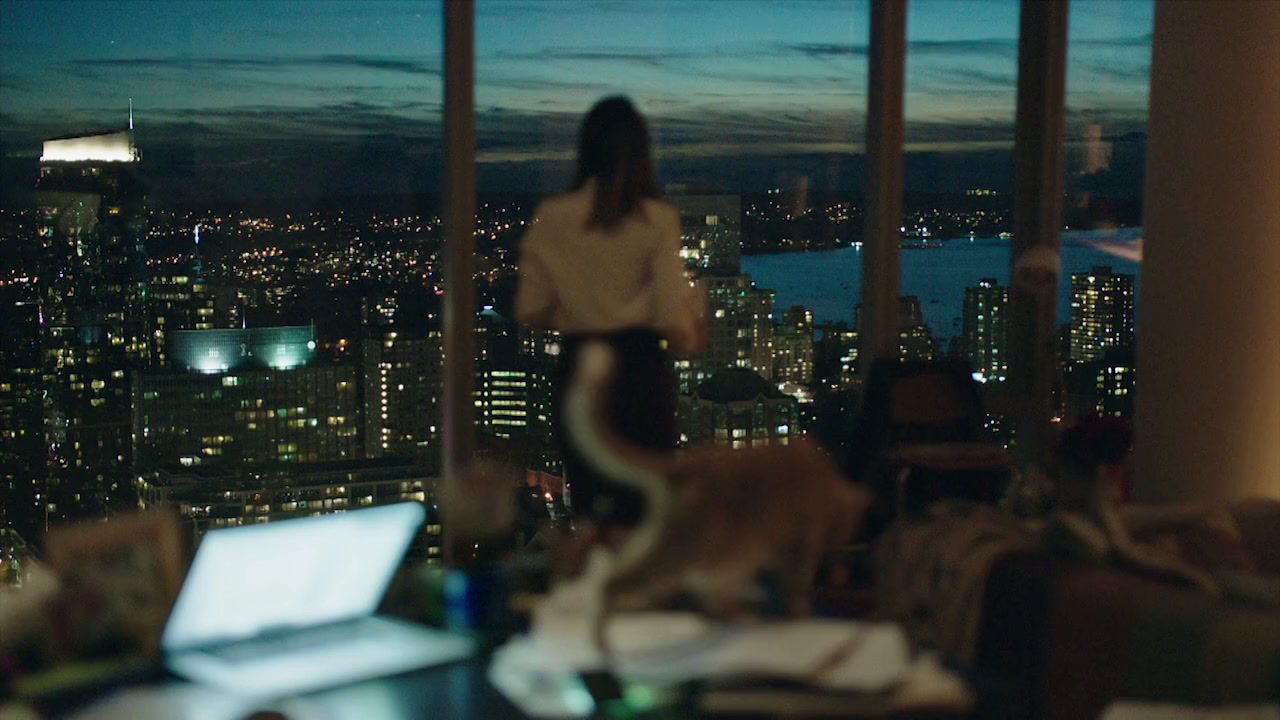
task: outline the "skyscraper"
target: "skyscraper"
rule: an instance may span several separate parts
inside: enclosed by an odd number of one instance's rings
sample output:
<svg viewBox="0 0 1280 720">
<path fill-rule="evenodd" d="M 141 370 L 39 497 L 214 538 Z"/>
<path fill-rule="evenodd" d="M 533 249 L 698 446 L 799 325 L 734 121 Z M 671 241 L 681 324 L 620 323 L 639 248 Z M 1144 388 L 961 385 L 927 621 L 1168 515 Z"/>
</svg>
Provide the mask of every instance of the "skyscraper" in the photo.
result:
<svg viewBox="0 0 1280 720">
<path fill-rule="evenodd" d="M 45 396 L 42 426 L 49 464 L 44 495 L 49 519 L 104 514 L 110 506 L 127 499 L 130 458 L 130 370 L 147 364 L 150 353 L 146 306 L 147 274 L 142 207 L 145 191 L 135 172 L 140 159 L 131 130 L 45 141 L 37 189 L 38 229 L 41 244 L 40 299 L 42 374 Z"/>
<path fill-rule="evenodd" d="M 1134 275 L 1113 273 L 1108 266 L 1095 266 L 1091 272 L 1072 274 L 1071 280 L 1070 360 L 1074 362 L 1100 360 L 1110 349 L 1132 349 L 1134 342 Z"/>
<path fill-rule="evenodd" d="M 438 442 L 441 423 L 439 402 L 443 380 L 443 355 L 441 331 L 437 322 L 424 327 L 378 328 L 365 337 L 363 351 L 363 403 L 366 455 L 371 458 L 394 456 L 412 458 L 429 468 L 438 467 Z"/>
<path fill-rule="evenodd" d="M 1007 323 L 1008 289 L 999 285 L 995 279 L 982 278 L 977 286 L 966 288 L 963 312 L 963 331 L 964 353 L 974 371 L 980 373 L 988 381 L 1003 381 L 1007 375 L 1008 336 Z"/>
</svg>

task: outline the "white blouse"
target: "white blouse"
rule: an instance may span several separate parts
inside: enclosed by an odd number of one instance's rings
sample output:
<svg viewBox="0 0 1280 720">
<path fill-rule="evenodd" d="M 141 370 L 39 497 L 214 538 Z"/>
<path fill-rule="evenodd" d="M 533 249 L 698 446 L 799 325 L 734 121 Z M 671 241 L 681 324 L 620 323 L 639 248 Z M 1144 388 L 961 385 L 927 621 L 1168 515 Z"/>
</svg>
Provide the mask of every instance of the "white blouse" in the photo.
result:
<svg viewBox="0 0 1280 720">
<path fill-rule="evenodd" d="M 521 322 L 571 333 L 604 333 L 627 329 L 654 329 L 668 338 L 689 337 L 696 325 L 695 294 L 685 275 L 681 258 L 680 215 L 668 202 L 644 199 L 638 208 L 610 230 L 587 226 L 593 203 L 594 182 L 583 188 L 549 198 L 538 205 L 533 222 L 522 240 L 519 284 L 516 299 L 516 315 Z"/>
</svg>

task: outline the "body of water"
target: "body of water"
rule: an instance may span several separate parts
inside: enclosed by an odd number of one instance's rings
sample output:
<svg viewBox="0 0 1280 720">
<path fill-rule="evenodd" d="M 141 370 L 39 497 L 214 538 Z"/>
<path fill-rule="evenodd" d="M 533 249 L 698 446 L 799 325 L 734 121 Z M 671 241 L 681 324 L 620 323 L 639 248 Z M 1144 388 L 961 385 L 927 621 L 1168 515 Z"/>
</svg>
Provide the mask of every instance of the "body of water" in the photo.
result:
<svg viewBox="0 0 1280 720">
<path fill-rule="evenodd" d="M 919 297 L 926 322 L 937 337 L 960 336 L 965 288 L 975 286 L 981 278 L 993 278 L 1008 287 L 1010 241 L 996 238 L 953 239 L 936 248 L 904 249 L 901 253 L 901 294 Z M 851 247 L 828 251 L 791 253 L 743 257 L 742 271 L 751 276 L 759 287 L 776 291 L 774 306 L 778 313 L 796 304 L 812 310 L 819 322 L 838 321 L 852 323 L 855 306 L 862 301 L 862 250 Z M 1140 284 L 1139 263 L 1102 250 L 1098 245 L 1111 245 L 1132 251 L 1142 229 L 1136 228 L 1106 233 L 1063 233 L 1061 252 L 1062 274 L 1059 285 L 1059 323 L 1068 323 L 1070 316 L 1070 274 L 1090 271 L 1095 266 L 1110 266 L 1114 272 L 1137 275 Z"/>
</svg>

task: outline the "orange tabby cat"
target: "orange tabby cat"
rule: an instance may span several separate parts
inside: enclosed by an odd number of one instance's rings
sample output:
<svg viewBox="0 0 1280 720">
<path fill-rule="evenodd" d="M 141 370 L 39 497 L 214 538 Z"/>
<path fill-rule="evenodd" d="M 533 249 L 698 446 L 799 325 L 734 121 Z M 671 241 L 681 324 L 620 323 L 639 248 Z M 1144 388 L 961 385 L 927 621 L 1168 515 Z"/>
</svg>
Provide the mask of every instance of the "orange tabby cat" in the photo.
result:
<svg viewBox="0 0 1280 720">
<path fill-rule="evenodd" d="M 601 624 L 611 611 L 660 607 L 678 598 L 689 598 L 709 614 L 722 617 L 742 616 L 761 600 L 756 581 L 762 573 L 773 573 L 781 584 L 790 613 L 806 614 L 814 576 L 824 553 L 850 540 L 869 502 L 868 492 L 848 482 L 815 444 L 801 440 L 787 445 L 734 450 L 703 446 L 678 454 L 664 454 L 630 445 L 610 433 L 598 404 L 613 368 L 609 349 L 601 344 L 584 350 L 578 374 L 568 392 L 566 414 L 569 430 L 584 457 L 612 480 L 638 488 L 647 498 L 649 511 L 620 549 L 604 591 Z"/>
</svg>

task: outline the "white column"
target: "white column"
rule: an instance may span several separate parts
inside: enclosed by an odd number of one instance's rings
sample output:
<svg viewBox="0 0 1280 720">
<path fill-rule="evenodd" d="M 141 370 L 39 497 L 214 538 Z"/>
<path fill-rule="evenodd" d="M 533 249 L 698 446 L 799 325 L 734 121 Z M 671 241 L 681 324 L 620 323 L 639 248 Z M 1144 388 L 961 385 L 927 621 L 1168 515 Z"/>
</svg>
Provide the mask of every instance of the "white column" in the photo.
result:
<svg viewBox="0 0 1280 720">
<path fill-rule="evenodd" d="M 1137 497 L 1155 501 L 1227 499 L 1248 495 L 1280 496 L 1280 2 L 1162 2 L 1156 7 L 1151 84 L 1136 406 Z"/>
</svg>

